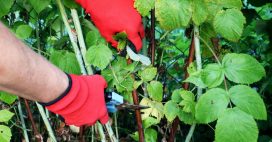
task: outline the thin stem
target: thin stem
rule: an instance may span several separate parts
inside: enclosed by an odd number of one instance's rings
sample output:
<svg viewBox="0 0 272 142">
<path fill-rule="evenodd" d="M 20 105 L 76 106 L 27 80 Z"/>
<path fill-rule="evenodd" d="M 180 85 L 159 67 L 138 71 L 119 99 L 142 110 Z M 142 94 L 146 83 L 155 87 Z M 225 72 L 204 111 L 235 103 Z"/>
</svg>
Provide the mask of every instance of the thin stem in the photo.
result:
<svg viewBox="0 0 272 142">
<path fill-rule="evenodd" d="M 81 73 L 85 75 L 87 74 L 87 72 L 85 68 L 83 58 L 81 54 L 78 46 L 76 40 L 75 42 L 74 36 L 72 32 L 72 30 L 69 24 L 66 12 L 65 11 L 64 7 L 61 2 L 61 0 L 56 0 L 59 7 L 60 11 L 63 21 L 68 33 L 70 40 L 72 44 L 72 46 L 76 55 L 76 57 L 81 69 Z"/>
<path fill-rule="evenodd" d="M 156 51 L 155 53 L 156 48 L 155 33 L 155 9 L 152 9 L 151 12 L 151 62 L 154 67 L 155 59 L 155 55 Z"/>
<path fill-rule="evenodd" d="M 185 142 L 190 142 L 191 139 L 195 129 L 196 125 L 197 124 L 193 124 L 190 128 L 188 135 L 186 137 Z"/>
<path fill-rule="evenodd" d="M 75 27 L 76 31 L 77 31 L 77 35 L 79 43 L 81 54 L 82 55 L 85 66 L 85 67 L 87 70 L 88 75 L 89 75 L 93 74 L 93 69 L 92 71 L 91 66 L 87 65 L 87 63 L 86 54 L 87 50 L 83 35 L 81 27 L 79 20 L 79 17 L 77 11 L 75 9 L 71 9 L 71 13 Z"/>
<path fill-rule="evenodd" d="M 195 53 L 197 67 L 197 71 L 201 71 L 202 69 L 201 53 L 200 46 L 199 34 L 199 30 L 198 26 L 194 25 L 194 37 Z M 186 142 L 189 142 L 191 139 L 193 135 L 196 125 L 197 124 L 193 124 L 190 128 L 190 130 L 187 136 L 186 137 Z M 198 87 L 197 88 L 197 100 L 199 99 L 202 94 L 202 88 Z"/>
<path fill-rule="evenodd" d="M 208 48 L 215 58 L 218 64 L 221 65 L 222 65 L 222 64 L 219 59 L 218 57 L 213 50 L 203 38 L 199 37 L 199 38 Z"/>
<path fill-rule="evenodd" d="M 22 110 L 22 108 L 20 100 L 19 99 L 18 103 L 19 117 L 20 115 L 21 125 L 22 123 L 24 137 L 26 142 L 29 142 L 29 138 L 27 133 L 26 128 L 25 122 Z"/>
<path fill-rule="evenodd" d="M 104 133 L 103 128 L 101 124 L 97 122 L 95 125 L 97 126 L 101 139 L 101 142 L 106 142 L 106 138 Z"/>
<path fill-rule="evenodd" d="M 106 129 L 110 138 L 111 142 L 118 142 L 118 141 L 115 136 L 112 130 L 111 126 L 109 122 L 108 122 L 105 124 L 106 128 Z"/>
<path fill-rule="evenodd" d="M 57 141 L 52 128 L 48 120 L 44 110 L 42 106 L 38 103 L 36 101 L 36 104 L 41 115 L 45 125 L 47 129 L 48 133 L 50 137 L 50 140 L 53 142 L 57 142 Z"/>
<path fill-rule="evenodd" d="M 34 132 L 35 138 L 37 141 L 42 141 L 42 137 L 40 133 L 38 132 L 35 122 L 33 118 L 33 115 L 32 115 L 28 101 L 29 100 L 23 99 L 25 103 L 26 108 L 28 115 L 28 117 L 30 121 Z"/>
<path fill-rule="evenodd" d="M 201 56 L 200 43 L 199 36 L 200 38 L 199 34 L 199 30 L 198 26 L 194 26 L 194 38 L 195 50 L 195 54 L 197 67 L 197 71 L 201 71 L 202 69 L 202 61 Z M 202 94 L 202 88 L 198 87 L 197 92 L 197 98 L 199 98 Z"/>
<path fill-rule="evenodd" d="M 115 125 L 115 131 L 117 140 L 119 140 L 118 126 L 117 115 L 117 113 L 114 113 L 114 119 L 115 123 L 114 121 Z"/>
</svg>

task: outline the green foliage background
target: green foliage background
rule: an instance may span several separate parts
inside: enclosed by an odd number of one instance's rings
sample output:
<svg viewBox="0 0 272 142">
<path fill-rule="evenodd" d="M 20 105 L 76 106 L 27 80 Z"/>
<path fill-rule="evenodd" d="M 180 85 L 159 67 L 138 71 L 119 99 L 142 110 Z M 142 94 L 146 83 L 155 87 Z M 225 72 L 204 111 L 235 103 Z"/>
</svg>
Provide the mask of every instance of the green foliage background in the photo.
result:
<svg viewBox="0 0 272 142">
<path fill-rule="evenodd" d="M 256 1 L 252 0 L 162 0 L 136 0 L 134 7 L 141 13 L 146 29 L 146 37 L 141 54 L 150 56 L 150 10 L 155 8 L 156 22 L 156 53 L 154 66 L 145 66 L 136 61 L 128 65 L 125 57 L 121 57 L 114 49 L 110 47 L 100 35 L 98 31 L 89 19 L 88 15 L 72 0 L 63 0 L 68 16 L 70 13 L 69 8 L 75 8 L 80 15 L 80 20 L 86 44 L 88 49 L 86 57 L 88 65 L 97 73 L 101 73 L 108 82 L 108 90 L 113 90 L 123 95 L 127 101 L 132 102 L 131 92 L 136 88 L 140 96 L 141 104 L 151 107 L 142 111 L 142 115 L 146 141 L 151 142 L 168 139 L 171 124 L 176 117 L 182 122 L 176 138 L 177 141 L 184 141 L 191 125 L 197 124 L 193 137 L 193 141 L 201 141 L 234 142 L 238 141 L 247 142 L 255 141 L 266 142 L 272 140 L 272 117 L 271 113 L 272 97 L 272 81 L 271 76 L 272 52 L 271 48 L 272 30 L 272 16 L 271 12 L 272 6 L 271 1 L 267 0 Z M 54 64 L 67 73 L 81 74 L 80 68 L 55 1 L 47 0 L 0 0 L 0 19 L 18 38 L 22 40 L 38 53 L 42 55 Z M 13 141 L 19 141 L 23 139 L 17 112 L 17 97 L 0 91 L 0 142 Z M 196 69 L 195 62 L 188 67 L 189 77 L 185 81 L 184 74 L 184 67 L 188 56 L 191 37 L 192 26 L 200 26 L 201 53 L 204 67 L 201 71 Z M 134 113 L 128 110 L 122 110 L 117 113 L 117 126 L 120 138 L 129 141 L 137 141 L 138 136 L 135 117 Z M 35 105 L 31 105 L 39 129 L 46 139 L 47 135 Z M 60 122 L 55 115 L 50 115 L 53 128 L 58 129 Z M 185 82 L 191 83 L 189 91 L 184 91 L 180 85 Z M 196 87 L 203 88 L 203 96 L 196 96 Z M 78 134 L 68 133 L 72 140 L 77 140 Z M 220 61 L 215 60 L 209 49 L 210 46 Z M 86 137 L 89 141 L 92 137 L 88 135 L 91 130 L 87 130 Z M 64 135 L 57 135 L 59 141 L 64 140 Z M 219 40 L 218 47 L 215 43 L 214 40 Z M 29 131 L 30 137 L 34 137 L 33 133 Z M 29 121 L 26 126 L 31 127 Z"/>
</svg>

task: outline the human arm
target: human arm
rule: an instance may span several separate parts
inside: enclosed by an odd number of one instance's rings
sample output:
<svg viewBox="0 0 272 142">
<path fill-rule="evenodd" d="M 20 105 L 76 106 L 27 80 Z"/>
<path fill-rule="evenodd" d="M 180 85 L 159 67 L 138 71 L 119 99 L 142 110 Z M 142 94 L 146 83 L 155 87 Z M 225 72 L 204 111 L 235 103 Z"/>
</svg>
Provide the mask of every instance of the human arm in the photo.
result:
<svg viewBox="0 0 272 142">
<path fill-rule="evenodd" d="M 27 99 L 42 102 L 46 107 L 49 110 L 64 117 L 66 124 L 79 126 L 87 124 L 90 125 L 94 124 L 99 119 L 104 125 L 108 120 L 108 115 L 104 98 L 104 90 L 107 85 L 102 76 L 97 75 L 87 76 L 67 75 L 49 62 L 41 56 L 35 53 L 22 42 L 19 40 L 0 22 L 0 90 L 6 91 Z"/>
<path fill-rule="evenodd" d="M 8 92 L 12 93 L 24 98 L 41 102 L 48 102 L 58 97 L 66 89 L 68 85 L 68 81 L 67 77 L 64 73 L 41 56 L 37 54 L 29 48 L 22 42 L 19 40 L 0 22 L 0 90 L 4 90 Z"/>
</svg>

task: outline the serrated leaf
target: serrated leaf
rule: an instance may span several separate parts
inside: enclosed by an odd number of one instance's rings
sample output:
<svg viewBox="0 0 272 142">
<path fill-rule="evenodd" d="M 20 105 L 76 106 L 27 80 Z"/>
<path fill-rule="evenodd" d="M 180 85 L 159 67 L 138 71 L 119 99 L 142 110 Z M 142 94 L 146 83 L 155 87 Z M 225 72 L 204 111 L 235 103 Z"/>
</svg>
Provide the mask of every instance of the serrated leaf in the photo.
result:
<svg viewBox="0 0 272 142">
<path fill-rule="evenodd" d="M 257 12 L 259 16 L 262 16 L 260 17 L 264 20 L 270 20 L 272 17 L 271 10 L 272 12 L 272 3 L 266 3 L 268 4 L 261 6 L 263 7 L 258 7 L 255 9 Z"/>
<path fill-rule="evenodd" d="M 237 41 L 238 41 L 241 36 L 243 31 L 244 25 L 246 23 L 245 18 L 242 13 L 242 12 L 236 9 L 229 9 L 225 10 L 222 10 L 217 13 L 214 19 L 213 25 L 216 32 L 220 34 L 225 38 L 228 40 L 236 42 Z"/>
<path fill-rule="evenodd" d="M 97 44 L 99 40 L 100 36 L 100 34 L 96 31 L 89 31 L 86 36 L 86 44 L 88 48 Z"/>
<path fill-rule="evenodd" d="M 16 101 L 17 100 L 17 96 L 4 92 L 1 92 L 0 90 L 0 101 L 2 101 L 10 105 Z"/>
<path fill-rule="evenodd" d="M 142 79 L 141 81 L 134 81 L 133 88 L 136 89 L 143 83 Z"/>
<path fill-rule="evenodd" d="M 62 70 L 68 73 L 79 74 L 81 74 L 80 68 L 77 60 L 75 54 L 64 50 L 56 51 L 58 50 L 53 50 L 53 53 L 52 51 L 49 61 L 50 59 L 50 63 L 51 62 Z"/>
<path fill-rule="evenodd" d="M 159 0 L 155 2 L 156 13 L 156 17 L 159 22 L 161 27 L 166 30 L 173 30 L 177 28 L 186 27 L 187 27 L 190 21 L 192 14 L 191 2 L 188 0 Z"/>
<path fill-rule="evenodd" d="M 227 109 L 219 118 L 216 125 L 215 134 L 215 141 L 218 142 L 257 142 L 258 134 L 258 128 L 256 123 L 253 118 L 253 117 L 242 111 L 237 108 L 230 108 L 232 109 Z"/>
<path fill-rule="evenodd" d="M 186 124 L 187 124 L 191 125 L 195 123 L 196 121 L 194 117 L 194 114 L 185 112 L 184 111 L 180 109 L 179 114 L 178 112 L 178 117 L 180 120 L 181 121 L 185 123 Z"/>
<path fill-rule="evenodd" d="M 258 93 L 253 89 L 248 86 L 242 85 L 237 85 L 235 86 L 234 86 L 229 90 L 231 101 L 241 110 L 251 115 L 256 119 L 261 120 L 266 120 L 267 118 L 267 114 L 265 105 L 262 99 Z"/>
<path fill-rule="evenodd" d="M 14 2 L 14 0 L 0 0 L 0 6 L 1 4 L 0 13 L 0 18 L 3 16 L 8 14 Z"/>
<path fill-rule="evenodd" d="M 143 121 L 143 128 L 145 129 L 150 127 L 159 123 L 160 122 L 156 119 L 152 117 L 149 117 L 144 120 Z"/>
<path fill-rule="evenodd" d="M 229 102 L 226 91 L 222 89 L 218 88 L 214 88 L 209 90 L 200 97 L 199 100 L 196 105 L 196 112 L 195 116 L 198 121 L 198 122 L 202 123 L 206 123 L 206 124 L 214 121 L 226 110 Z"/>
<path fill-rule="evenodd" d="M 234 83 L 250 84 L 258 81 L 263 77 L 265 76 L 265 70 L 264 68 L 256 59 L 249 55 L 245 54 L 243 54 L 229 53 L 224 56 L 222 63 L 225 73 L 226 77 L 231 81 L 236 82 Z"/>
<path fill-rule="evenodd" d="M 183 90 L 184 89 L 178 89 L 174 90 L 172 94 L 171 99 L 173 102 L 178 103 L 182 100 L 181 94 Z"/>
<path fill-rule="evenodd" d="M 211 88 L 219 86 L 223 81 L 224 79 L 224 71 L 222 67 L 218 64 L 208 64 L 204 69 L 201 77 L 202 77 L 203 82 L 207 85 L 207 87 Z"/>
<path fill-rule="evenodd" d="M 143 81 L 150 81 L 155 78 L 155 77 L 157 73 L 157 68 L 153 67 L 150 67 L 146 68 L 138 74 L 140 75 L 140 76 Z"/>
<path fill-rule="evenodd" d="M 181 93 L 182 101 L 178 104 L 184 108 L 181 109 L 185 112 L 190 113 L 190 112 L 194 114 L 195 110 L 195 104 L 196 106 L 195 100 L 195 98 L 194 94 L 190 91 L 183 90 Z"/>
<path fill-rule="evenodd" d="M 30 37 L 32 32 L 32 28 L 28 25 L 21 25 L 17 27 L 16 32 L 16 36 L 21 39 L 26 39 Z"/>
<path fill-rule="evenodd" d="M 7 122 L 13 117 L 14 113 L 11 112 L 5 109 L 6 110 L 0 110 L 0 122 Z"/>
<path fill-rule="evenodd" d="M 147 106 L 151 107 L 150 108 L 144 109 L 141 110 L 142 118 L 144 120 L 151 116 L 152 116 L 158 120 L 159 121 L 163 118 L 164 114 L 164 108 L 162 103 L 160 102 L 153 101 L 147 98 L 143 98 L 140 103 L 140 105 Z"/>
<path fill-rule="evenodd" d="M 10 142 L 11 138 L 12 135 L 11 130 L 10 128 L 4 125 L 0 125 L 0 141 L 3 142 Z"/>
<path fill-rule="evenodd" d="M 193 0 L 192 5 L 193 8 L 192 19 L 195 25 L 199 25 L 198 26 L 204 22 L 205 22 L 206 19 L 208 15 L 207 7 L 206 6 L 206 2 L 205 4 L 204 0 Z"/>
<path fill-rule="evenodd" d="M 155 7 L 155 0 L 135 0 L 134 5 L 134 6 L 137 10 L 142 16 L 148 16 L 150 11 Z"/>
<path fill-rule="evenodd" d="M 107 46 L 103 44 L 98 44 L 100 45 L 96 45 L 89 48 L 86 55 L 87 59 L 88 62 L 93 65 L 100 68 L 102 70 L 106 68 L 110 62 L 112 58 L 112 51 Z"/>
<path fill-rule="evenodd" d="M 162 86 L 161 82 L 155 81 L 151 81 L 147 86 L 147 90 L 149 94 L 150 97 L 154 100 L 158 101 L 162 101 L 163 95 L 163 84 Z"/>
<path fill-rule="evenodd" d="M 147 129 L 145 129 L 144 133 L 146 142 L 157 142 L 157 135 L 158 135 L 156 130 L 149 128 Z"/>
<path fill-rule="evenodd" d="M 180 109 L 178 105 L 179 104 L 177 104 L 174 102 L 170 100 L 170 101 L 167 102 L 164 106 L 164 112 L 165 116 L 169 122 L 172 122 L 178 115 Z"/>
<path fill-rule="evenodd" d="M 218 2 L 217 2 L 220 7 L 223 8 L 232 8 L 241 9 L 243 5 L 242 6 L 242 1 L 240 0 L 218 0 Z"/>
<path fill-rule="evenodd" d="M 34 9 L 38 14 L 42 11 L 47 7 L 48 7 L 51 1 L 52 0 L 28 0 L 30 4 L 31 4 Z"/>
<path fill-rule="evenodd" d="M 205 83 L 203 82 L 202 77 L 202 72 L 201 71 L 197 71 L 193 73 L 190 73 L 188 78 L 182 82 L 188 82 L 193 84 L 201 88 L 206 88 L 207 87 Z"/>
</svg>

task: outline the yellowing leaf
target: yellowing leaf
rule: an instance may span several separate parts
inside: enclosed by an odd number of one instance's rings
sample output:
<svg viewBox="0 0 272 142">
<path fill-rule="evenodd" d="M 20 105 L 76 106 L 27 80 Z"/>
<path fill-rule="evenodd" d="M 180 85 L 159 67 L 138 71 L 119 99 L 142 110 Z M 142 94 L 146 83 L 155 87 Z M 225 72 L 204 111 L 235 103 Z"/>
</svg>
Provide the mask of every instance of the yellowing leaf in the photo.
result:
<svg viewBox="0 0 272 142">
<path fill-rule="evenodd" d="M 147 98 L 143 98 L 140 103 L 140 105 L 147 106 L 151 107 L 150 108 L 144 109 L 141 110 L 142 114 L 142 119 L 144 120 L 151 116 L 155 117 L 159 122 L 163 117 L 164 115 L 164 108 L 162 103 L 160 102 L 153 101 Z"/>
</svg>

